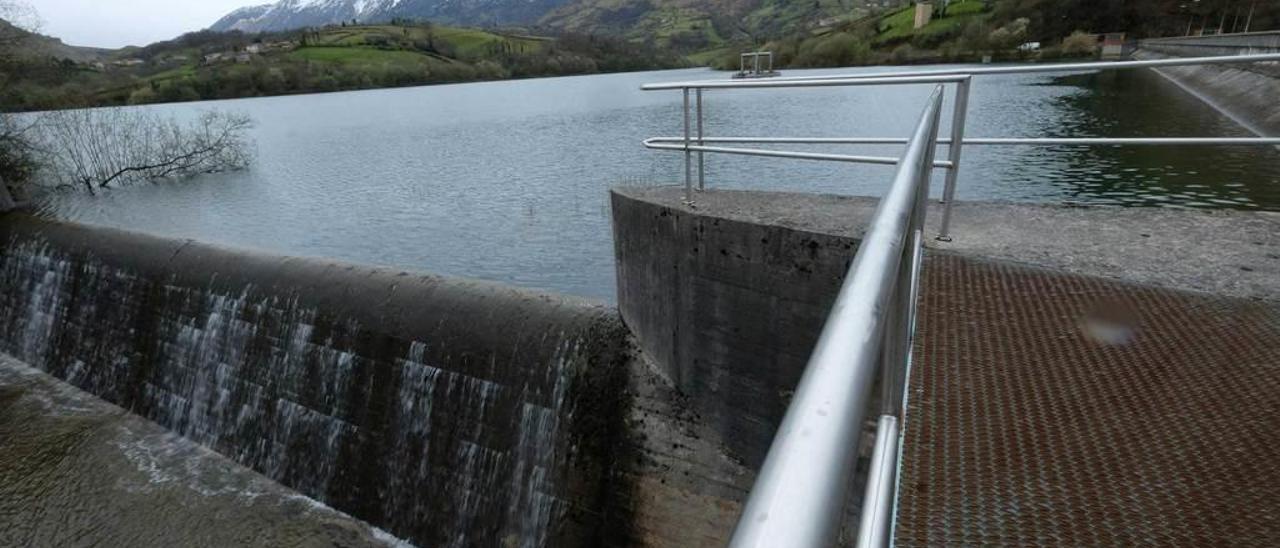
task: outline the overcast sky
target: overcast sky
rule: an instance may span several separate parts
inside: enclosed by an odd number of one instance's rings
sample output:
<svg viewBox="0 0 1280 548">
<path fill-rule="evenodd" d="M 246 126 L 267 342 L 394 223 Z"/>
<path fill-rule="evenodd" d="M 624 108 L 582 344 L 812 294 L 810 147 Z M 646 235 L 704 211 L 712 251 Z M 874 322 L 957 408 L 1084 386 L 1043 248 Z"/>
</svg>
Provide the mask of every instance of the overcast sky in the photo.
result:
<svg viewBox="0 0 1280 548">
<path fill-rule="evenodd" d="M 175 37 L 185 32 L 206 28 L 222 16 L 234 9 L 247 5 L 268 3 L 268 0 L 26 0 L 37 10 L 43 21 L 42 33 L 59 38 L 72 45 L 116 48 L 128 45 L 142 45 Z"/>
</svg>

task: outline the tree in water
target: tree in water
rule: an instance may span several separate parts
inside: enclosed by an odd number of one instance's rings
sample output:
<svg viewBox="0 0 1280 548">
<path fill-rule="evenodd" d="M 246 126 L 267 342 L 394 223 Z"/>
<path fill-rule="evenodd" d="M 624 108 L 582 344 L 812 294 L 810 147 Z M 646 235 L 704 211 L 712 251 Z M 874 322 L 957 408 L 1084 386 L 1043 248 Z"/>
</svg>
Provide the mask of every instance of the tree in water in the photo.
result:
<svg viewBox="0 0 1280 548">
<path fill-rule="evenodd" d="M 92 193 L 122 184 L 180 179 L 201 174 L 246 169 L 252 158 L 247 132 L 252 126 L 252 120 L 244 115 L 210 110 L 186 125 L 139 108 L 111 108 L 56 111 L 42 115 L 38 131 L 43 162 L 59 186 L 80 186 Z"/>
<path fill-rule="evenodd" d="M 14 206 L 14 196 L 21 196 L 20 190 L 31 178 L 38 167 L 37 152 L 31 139 L 33 122 L 9 113 L 0 113 L 0 211 Z M 11 63 L 19 49 L 32 33 L 40 28 L 41 20 L 37 12 L 29 3 L 19 0 L 0 0 L 0 72 L 0 85 L 6 85 L 20 68 Z"/>
</svg>

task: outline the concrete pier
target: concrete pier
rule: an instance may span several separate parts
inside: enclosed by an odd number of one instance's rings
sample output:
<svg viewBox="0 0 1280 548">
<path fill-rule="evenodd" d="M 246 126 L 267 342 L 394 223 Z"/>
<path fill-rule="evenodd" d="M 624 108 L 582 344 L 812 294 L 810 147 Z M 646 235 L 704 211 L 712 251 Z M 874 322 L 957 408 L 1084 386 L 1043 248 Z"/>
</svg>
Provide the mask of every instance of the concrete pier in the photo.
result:
<svg viewBox="0 0 1280 548">
<path fill-rule="evenodd" d="M 955 252 L 970 257 L 1016 262 L 1068 272 L 1160 286 L 1255 299 L 1280 300 L 1280 212 L 1144 208 L 992 202 L 958 202 L 953 206 L 952 242 L 926 241 L 930 250 Z M 724 222 L 747 223 L 787 230 L 857 240 L 878 203 L 876 198 L 801 193 L 715 190 L 699 192 L 693 208 L 683 205 L 683 188 L 671 186 L 616 188 L 615 207 L 620 200 L 641 202 L 671 216 L 690 216 Z M 931 202 L 928 221 L 930 235 L 937 235 L 942 205 Z"/>
<path fill-rule="evenodd" d="M 1045 206 L 1002 203 L 961 203 L 956 205 L 952 242 L 928 242 L 904 447 L 898 530 L 903 545 L 1001 544 L 1108 543 L 1160 537 L 1187 544 L 1218 537 L 1247 544 L 1280 539 L 1280 528 L 1258 486 L 1275 482 L 1272 449 L 1280 440 L 1249 429 L 1280 417 L 1273 391 L 1250 389 L 1280 382 L 1274 371 L 1280 357 L 1280 218 L 1274 213 Z M 688 206 L 679 187 L 615 188 L 613 198 L 620 312 L 657 376 L 686 404 L 699 445 L 664 453 L 644 474 L 649 481 L 686 474 L 686 481 L 656 490 L 669 507 L 700 500 L 702 510 L 668 511 L 694 521 L 697 537 L 650 536 L 653 545 L 726 541 L 738 504 L 774 433 L 876 202 L 871 198 L 716 190 L 699 193 Z M 1248 521 L 1198 520 L 1196 513 L 1166 503 L 1196 484 L 1195 509 L 1252 516 Z M 1104 520 L 1092 515 L 1095 492 L 1127 501 L 1141 512 L 1112 508 Z M 635 514 L 637 524 L 664 524 L 652 502 Z M 740 467 L 716 466 L 715 446 Z M 1241 413 L 1247 417 L 1226 427 L 1214 421 Z M 1194 462 L 1180 458 L 1187 446 L 1198 452 Z M 1214 462 L 1218 467 L 1206 473 L 1195 462 Z M 1146 444 L 1151 441 L 1141 457 L 1126 448 Z M 1043 479 L 1045 488 L 1018 491 Z M 936 232 L 936 204 L 929 227 Z"/>
<path fill-rule="evenodd" d="M 875 199 L 825 195 L 714 190 L 699 193 L 693 207 L 684 204 L 679 187 L 616 188 L 613 194 L 620 313 L 646 355 L 669 382 L 700 405 L 704 418 L 720 432 L 727 452 L 753 469 L 761 462 L 788 401 L 789 390 L 798 381 L 875 204 Z M 951 254 L 1132 283 L 1266 301 L 1280 301 L 1280 215 L 1266 212 L 1202 211 L 1107 207 L 1069 207 L 1003 203 L 960 203 L 955 206 L 952 242 L 928 241 L 930 254 Z M 936 203 L 930 213 L 930 230 L 936 235 L 939 212 Z"/>
</svg>

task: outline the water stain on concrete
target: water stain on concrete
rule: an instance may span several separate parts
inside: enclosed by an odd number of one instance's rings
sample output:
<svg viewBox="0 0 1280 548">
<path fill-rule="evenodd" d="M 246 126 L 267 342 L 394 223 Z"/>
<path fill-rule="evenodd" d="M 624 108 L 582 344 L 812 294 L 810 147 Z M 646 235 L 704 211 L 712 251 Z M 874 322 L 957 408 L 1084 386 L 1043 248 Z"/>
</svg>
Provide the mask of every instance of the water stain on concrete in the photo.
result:
<svg viewBox="0 0 1280 548">
<path fill-rule="evenodd" d="M 0 356 L 0 546 L 234 546 L 365 547 L 406 545 L 390 535 L 300 495 L 160 427 L 6 356 Z"/>
</svg>

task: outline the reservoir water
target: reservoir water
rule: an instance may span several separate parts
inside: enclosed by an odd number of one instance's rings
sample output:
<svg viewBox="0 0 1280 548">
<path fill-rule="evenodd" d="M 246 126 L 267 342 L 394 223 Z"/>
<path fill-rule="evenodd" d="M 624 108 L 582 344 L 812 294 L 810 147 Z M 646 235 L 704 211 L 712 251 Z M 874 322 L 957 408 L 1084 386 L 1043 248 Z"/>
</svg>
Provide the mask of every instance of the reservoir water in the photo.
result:
<svg viewBox="0 0 1280 548">
<path fill-rule="evenodd" d="M 124 188 L 93 196 L 73 191 L 43 197 L 40 212 L 58 218 L 299 255 L 327 257 L 485 279 L 609 300 L 614 299 L 614 272 L 607 190 L 617 184 L 672 184 L 682 179 L 680 155 L 643 149 L 641 139 L 681 132 L 679 92 L 641 92 L 641 83 L 727 77 L 704 69 L 682 70 L 466 84 L 143 107 L 187 117 L 210 107 L 244 112 L 255 118 L 256 161 L 249 171 L 206 176 L 191 181 Z M 966 150 L 958 190 L 960 199 L 1149 206 L 1280 210 L 1280 152 L 1270 148 L 1043 148 L 971 147 Z M 968 126 L 969 137 L 1249 136 L 1246 130 L 1153 72 L 1142 71 L 981 77 L 975 81 Z M 782 90 L 721 90 L 706 92 L 708 136 L 907 136 L 932 87 L 916 86 Z M 893 167 L 708 156 L 707 181 L 711 188 L 764 189 L 877 196 L 887 187 Z M 832 71 L 788 71 L 788 75 L 893 70 L 881 67 Z M 869 153 L 898 155 L 898 145 L 857 149 Z"/>
</svg>

